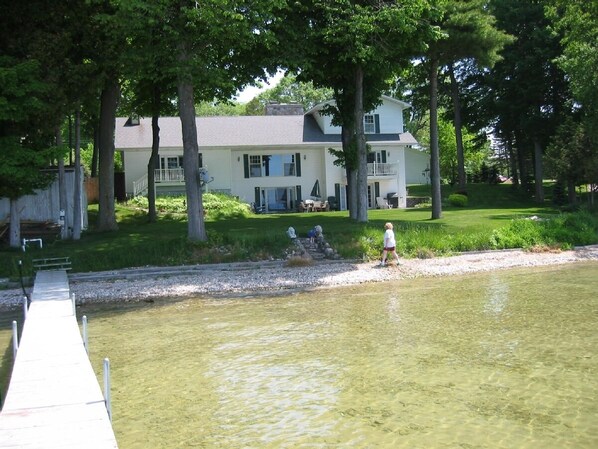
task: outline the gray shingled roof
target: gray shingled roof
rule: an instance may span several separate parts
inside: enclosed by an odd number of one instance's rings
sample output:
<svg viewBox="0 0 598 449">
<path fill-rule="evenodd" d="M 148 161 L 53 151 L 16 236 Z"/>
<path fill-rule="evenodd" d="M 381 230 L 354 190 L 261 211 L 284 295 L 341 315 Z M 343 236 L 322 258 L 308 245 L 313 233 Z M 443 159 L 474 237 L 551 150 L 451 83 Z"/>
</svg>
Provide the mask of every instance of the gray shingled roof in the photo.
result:
<svg viewBox="0 0 598 449">
<path fill-rule="evenodd" d="M 340 143 L 340 135 L 324 135 L 312 115 L 291 115 L 287 116 L 248 116 L 214 117 L 196 117 L 199 147 L 226 147 L 300 145 L 315 143 Z M 120 149 L 151 148 L 152 139 L 151 118 L 140 118 L 140 125 L 126 126 L 127 118 L 117 118 L 116 125 L 115 148 Z M 159 121 L 161 147 L 183 147 L 180 118 L 176 117 L 162 117 Z M 367 141 L 381 141 L 396 142 L 411 145 L 416 143 L 415 139 L 408 133 L 401 134 L 373 134 L 367 135 Z"/>
</svg>

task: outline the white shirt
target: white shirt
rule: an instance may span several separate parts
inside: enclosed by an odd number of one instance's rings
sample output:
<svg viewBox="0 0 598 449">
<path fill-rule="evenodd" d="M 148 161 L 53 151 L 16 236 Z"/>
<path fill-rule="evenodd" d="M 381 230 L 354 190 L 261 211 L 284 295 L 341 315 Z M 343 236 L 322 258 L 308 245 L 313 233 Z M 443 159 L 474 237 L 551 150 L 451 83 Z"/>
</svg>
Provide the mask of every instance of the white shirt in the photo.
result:
<svg viewBox="0 0 598 449">
<path fill-rule="evenodd" d="M 385 231 L 384 238 L 384 247 L 386 248 L 395 247 L 396 243 L 394 233 L 392 229 L 388 229 Z"/>
</svg>

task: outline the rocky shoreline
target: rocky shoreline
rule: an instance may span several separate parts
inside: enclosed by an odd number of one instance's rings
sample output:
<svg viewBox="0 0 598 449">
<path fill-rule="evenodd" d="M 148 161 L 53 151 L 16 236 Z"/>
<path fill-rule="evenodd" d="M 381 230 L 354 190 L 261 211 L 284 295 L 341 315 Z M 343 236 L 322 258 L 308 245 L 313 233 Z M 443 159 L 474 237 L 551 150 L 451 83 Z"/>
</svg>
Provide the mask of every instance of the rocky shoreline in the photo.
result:
<svg viewBox="0 0 598 449">
<path fill-rule="evenodd" d="M 531 252 L 519 250 L 490 251 L 466 253 L 455 256 L 429 259 L 403 259 L 399 266 L 380 267 L 375 262 L 339 261 L 322 261 L 306 266 L 288 266 L 282 261 L 188 266 L 182 267 L 157 267 L 139 268 L 97 273 L 76 273 L 69 276 L 71 292 L 75 294 L 78 303 L 95 303 L 145 301 L 159 298 L 203 296 L 216 297 L 237 297 L 357 284 L 422 277 L 457 275 L 520 267 L 536 267 L 588 261 L 598 261 L 598 244 L 560 252 Z M 0 310 L 9 310 L 21 306 L 23 293 L 20 288 L 0 290 Z"/>
</svg>

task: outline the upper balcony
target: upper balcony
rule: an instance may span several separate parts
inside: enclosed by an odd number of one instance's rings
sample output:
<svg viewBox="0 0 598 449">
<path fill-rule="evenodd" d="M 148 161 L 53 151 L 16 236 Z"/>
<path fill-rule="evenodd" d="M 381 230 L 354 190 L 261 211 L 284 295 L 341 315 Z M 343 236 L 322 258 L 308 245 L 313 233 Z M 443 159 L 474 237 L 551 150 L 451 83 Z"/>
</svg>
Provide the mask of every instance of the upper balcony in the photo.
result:
<svg viewBox="0 0 598 449">
<path fill-rule="evenodd" d="M 368 177 L 382 177 L 397 176 L 398 172 L 398 164 L 394 163 L 382 163 L 374 162 L 367 164 L 367 173 Z"/>
</svg>

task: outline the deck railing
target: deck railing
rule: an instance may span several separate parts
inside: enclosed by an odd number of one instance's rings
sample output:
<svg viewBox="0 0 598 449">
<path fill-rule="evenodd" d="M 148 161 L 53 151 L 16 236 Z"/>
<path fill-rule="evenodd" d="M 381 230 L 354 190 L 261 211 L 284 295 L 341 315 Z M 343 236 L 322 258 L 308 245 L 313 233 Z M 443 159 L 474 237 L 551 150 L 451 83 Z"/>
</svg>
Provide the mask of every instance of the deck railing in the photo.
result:
<svg viewBox="0 0 598 449">
<path fill-rule="evenodd" d="M 372 163 L 367 163 L 367 176 L 396 176 L 397 172 L 396 164 L 388 163 L 381 163 L 376 162 Z"/>
<path fill-rule="evenodd" d="M 185 181 L 183 168 L 178 168 L 174 169 L 155 169 L 155 183 L 166 182 L 183 182 Z"/>
<path fill-rule="evenodd" d="M 135 197 L 141 195 L 142 195 L 147 191 L 148 185 L 148 179 L 147 174 L 144 174 L 139 180 L 135 181 L 133 181 L 133 196 Z"/>
</svg>

